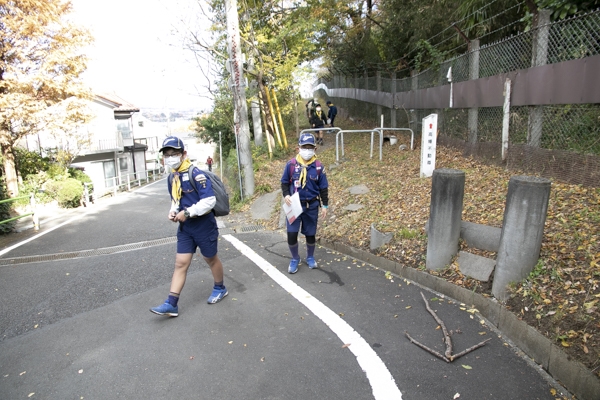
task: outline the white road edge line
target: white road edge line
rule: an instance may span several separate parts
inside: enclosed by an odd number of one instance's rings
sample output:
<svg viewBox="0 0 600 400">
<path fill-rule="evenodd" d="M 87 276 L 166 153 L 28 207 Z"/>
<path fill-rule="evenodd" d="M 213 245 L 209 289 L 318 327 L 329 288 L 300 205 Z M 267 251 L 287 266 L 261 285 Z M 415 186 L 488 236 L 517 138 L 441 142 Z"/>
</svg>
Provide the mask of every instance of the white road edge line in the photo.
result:
<svg viewBox="0 0 600 400">
<path fill-rule="evenodd" d="M 59 228 L 70 223 L 82 218 L 92 212 L 97 211 L 96 209 L 89 209 L 89 208 L 81 213 L 60 224 L 27 239 L 17 243 L 1 251 L 0 252 L 0 256 L 1 256 L 19 247 Z M 166 178 L 162 178 L 137 189 L 136 191 L 128 192 L 124 195 L 130 195 L 138 191 L 142 191 L 149 186 L 159 182 Z M 105 203 L 103 206 L 104 207 L 108 206 Z"/>
<path fill-rule="evenodd" d="M 370 346 L 350 325 L 322 303 L 287 277 L 271 264 L 260 256 L 250 248 L 232 235 L 228 234 L 221 236 L 228 241 L 245 256 L 252 261 L 284 289 L 310 310 L 313 314 L 323 321 L 341 340 L 345 344 L 349 344 L 348 348 L 355 356 L 359 365 L 365 373 L 370 383 L 375 400 L 401 400 L 402 395 L 387 367 Z"/>
<path fill-rule="evenodd" d="M 1 256 L 15 249 L 44 235 L 52 231 L 70 223 L 74 221 L 82 218 L 87 215 L 87 212 L 75 216 L 64 222 L 29 238 L 20 242 L 1 251 L 0 252 L 0 256 Z"/>
</svg>

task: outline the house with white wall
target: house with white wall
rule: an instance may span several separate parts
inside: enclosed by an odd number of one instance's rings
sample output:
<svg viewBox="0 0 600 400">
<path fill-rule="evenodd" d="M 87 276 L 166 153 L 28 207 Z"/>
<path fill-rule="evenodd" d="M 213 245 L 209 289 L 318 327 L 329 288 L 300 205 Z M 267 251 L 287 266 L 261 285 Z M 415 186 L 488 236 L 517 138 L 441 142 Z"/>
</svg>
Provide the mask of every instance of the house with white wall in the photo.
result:
<svg viewBox="0 0 600 400">
<path fill-rule="evenodd" d="M 80 133 L 89 137 L 89 144 L 80 149 L 71 166 L 82 169 L 92 179 L 95 194 L 99 196 L 114 189 L 115 185 L 121 185 L 129 181 L 146 178 L 146 164 L 145 153 L 147 146 L 134 142 L 134 131 L 132 116 L 140 109 L 113 93 L 104 93 L 95 95 L 90 103 L 90 110 L 94 116 L 90 122 L 79 127 Z"/>
</svg>

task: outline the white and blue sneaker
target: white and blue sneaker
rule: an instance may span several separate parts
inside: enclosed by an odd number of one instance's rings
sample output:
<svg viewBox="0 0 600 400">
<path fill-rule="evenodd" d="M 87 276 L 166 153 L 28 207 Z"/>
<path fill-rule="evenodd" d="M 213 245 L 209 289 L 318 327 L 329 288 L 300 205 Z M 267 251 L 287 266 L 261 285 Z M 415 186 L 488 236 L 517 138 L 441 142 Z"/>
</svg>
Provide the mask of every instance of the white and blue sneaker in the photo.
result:
<svg viewBox="0 0 600 400">
<path fill-rule="evenodd" d="M 172 317 L 177 317 L 178 315 L 178 307 L 174 306 L 167 302 L 166 302 L 161 305 L 156 307 L 151 308 L 150 311 L 156 314 L 160 315 L 164 315 Z"/>
<path fill-rule="evenodd" d="M 307 264 L 310 269 L 314 269 L 317 268 L 317 263 L 313 256 L 309 257 L 307 257 L 306 260 Z"/>
<path fill-rule="evenodd" d="M 289 265 L 288 270 L 289 273 L 291 274 L 295 274 L 298 270 L 298 266 L 301 260 L 300 258 L 296 259 L 292 258 Z"/>
<path fill-rule="evenodd" d="M 221 288 L 214 287 L 212 292 L 207 301 L 209 304 L 213 304 L 217 303 L 223 299 L 224 297 L 228 295 L 228 291 L 227 290 L 224 286 Z"/>
</svg>

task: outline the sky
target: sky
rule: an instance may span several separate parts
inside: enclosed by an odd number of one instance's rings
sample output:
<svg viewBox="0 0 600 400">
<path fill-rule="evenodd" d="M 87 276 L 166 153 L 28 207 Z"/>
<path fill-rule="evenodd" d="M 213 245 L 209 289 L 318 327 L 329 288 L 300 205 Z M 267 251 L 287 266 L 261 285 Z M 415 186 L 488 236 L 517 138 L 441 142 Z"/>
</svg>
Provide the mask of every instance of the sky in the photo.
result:
<svg viewBox="0 0 600 400">
<path fill-rule="evenodd" d="M 173 32 L 177 30 L 185 31 L 183 19 L 198 21 L 198 25 L 208 29 L 209 23 L 198 16 L 199 7 L 197 0 L 72 0 L 73 11 L 69 18 L 75 23 L 87 27 L 95 38 L 95 42 L 86 52 L 89 58 L 88 69 L 83 76 L 86 83 L 97 93 L 113 92 L 139 108 L 190 109 L 209 111 L 212 103 L 206 90 L 207 80 L 202 73 L 191 51 L 183 49 L 183 39 Z"/>
</svg>

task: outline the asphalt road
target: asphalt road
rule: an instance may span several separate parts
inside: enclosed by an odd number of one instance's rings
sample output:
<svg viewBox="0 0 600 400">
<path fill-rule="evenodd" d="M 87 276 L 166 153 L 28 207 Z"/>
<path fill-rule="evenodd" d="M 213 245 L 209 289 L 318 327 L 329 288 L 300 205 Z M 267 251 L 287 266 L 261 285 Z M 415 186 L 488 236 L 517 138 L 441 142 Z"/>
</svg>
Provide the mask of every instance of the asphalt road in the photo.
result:
<svg viewBox="0 0 600 400">
<path fill-rule="evenodd" d="M 320 247 L 315 251 L 319 269 L 309 270 L 304 262 L 296 275 L 287 274 L 289 253 L 283 232 L 236 230 L 225 216 L 219 244 L 229 296 L 215 306 L 205 303 L 212 287 L 212 275 L 200 257 L 196 257 L 181 296 L 179 318 L 166 318 L 149 313 L 149 308 L 165 301 L 174 264 L 176 225 L 167 220 L 169 201 L 163 181 L 90 207 L 86 212 L 71 213 L 47 226 L 39 237 L 32 232 L 14 237 L 28 242 L 13 247 L 5 243 L 0 259 L 0 399 L 399 399 L 553 399 L 551 381 L 485 324 L 474 310 L 348 256 Z M 455 354 L 489 338 L 491 342 L 448 364 L 410 342 L 404 333 L 443 354 L 445 348 L 441 329 L 425 307 L 421 291 L 450 331 Z"/>
</svg>

